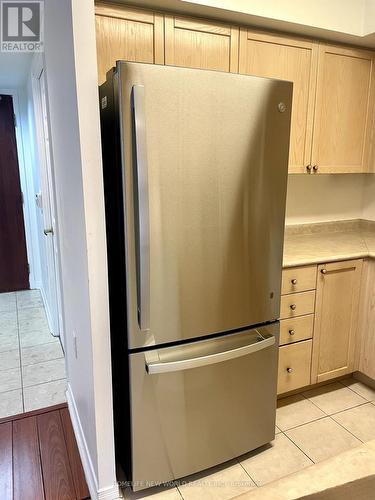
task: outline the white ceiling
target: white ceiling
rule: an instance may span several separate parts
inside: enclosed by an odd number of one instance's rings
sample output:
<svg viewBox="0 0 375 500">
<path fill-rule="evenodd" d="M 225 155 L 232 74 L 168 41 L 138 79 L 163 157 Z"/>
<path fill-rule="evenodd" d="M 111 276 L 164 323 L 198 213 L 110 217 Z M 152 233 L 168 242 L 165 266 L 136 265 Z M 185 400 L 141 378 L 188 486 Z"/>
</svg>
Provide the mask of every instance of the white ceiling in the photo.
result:
<svg viewBox="0 0 375 500">
<path fill-rule="evenodd" d="M 0 52 L 0 88 L 5 89 L 10 89 L 22 87 L 25 82 L 26 76 L 29 72 L 31 61 L 33 54 L 31 53 L 8 53 Z"/>
<path fill-rule="evenodd" d="M 220 20 L 262 28 L 294 33 L 320 39 L 365 46 L 375 48 L 375 0 L 215 0 L 106 0 L 131 4 L 135 6 L 174 11 L 189 15 L 215 18 Z"/>
</svg>

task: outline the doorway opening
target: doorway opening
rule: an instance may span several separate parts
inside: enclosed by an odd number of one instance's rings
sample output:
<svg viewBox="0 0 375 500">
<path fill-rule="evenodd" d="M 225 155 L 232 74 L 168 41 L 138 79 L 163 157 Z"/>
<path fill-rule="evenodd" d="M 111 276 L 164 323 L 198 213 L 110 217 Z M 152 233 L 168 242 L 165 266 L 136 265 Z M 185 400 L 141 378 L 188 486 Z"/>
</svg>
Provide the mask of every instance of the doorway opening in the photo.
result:
<svg viewBox="0 0 375 500">
<path fill-rule="evenodd" d="M 12 95 L 0 95 L 0 163 L 2 167 L 0 174 L 0 211 L 1 215 L 0 222 L 0 293 L 30 289 L 29 276 L 29 267 L 27 255 L 25 228 L 23 212 L 23 196 L 21 188 L 16 139 L 15 124 L 15 116 Z"/>
<path fill-rule="evenodd" d="M 58 235 L 58 226 L 55 214 L 55 203 L 52 148 L 50 142 L 47 83 L 42 58 L 35 58 L 25 63 L 23 78 L 12 87 L 3 88 L 0 76 L 0 418 L 30 411 L 65 402 L 66 378 L 64 353 L 62 311 L 59 268 Z M 13 74 L 10 66 L 8 76 Z M 18 63 L 17 70 L 23 65 Z"/>
</svg>

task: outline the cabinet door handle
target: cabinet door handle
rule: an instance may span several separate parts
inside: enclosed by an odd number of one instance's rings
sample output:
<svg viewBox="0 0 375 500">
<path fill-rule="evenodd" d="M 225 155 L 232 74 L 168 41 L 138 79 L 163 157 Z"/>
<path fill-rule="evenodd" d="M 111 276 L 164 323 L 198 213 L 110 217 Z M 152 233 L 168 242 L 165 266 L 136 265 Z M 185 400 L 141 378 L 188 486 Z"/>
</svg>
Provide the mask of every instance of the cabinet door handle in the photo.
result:
<svg viewBox="0 0 375 500">
<path fill-rule="evenodd" d="M 321 268 L 321 272 L 324 276 L 327 272 L 327 270 L 323 268 L 322 270 Z"/>
<path fill-rule="evenodd" d="M 292 373 L 293 371 L 294 370 L 290 367 L 286 368 L 286 370 L 288 373 Z"/>
<path fill-rule="evenodd" d="M 312 167 L 309 163 L 306 167 L 307 172 L 310 173 L 311 173 Z"/>
<path fill-rule="evenodd" d="M 317 166 L 319 165 L 314 165 L 313 167 L 313 171 L 316 172 L 317 172 L 319 167 Z"/>
</svg>

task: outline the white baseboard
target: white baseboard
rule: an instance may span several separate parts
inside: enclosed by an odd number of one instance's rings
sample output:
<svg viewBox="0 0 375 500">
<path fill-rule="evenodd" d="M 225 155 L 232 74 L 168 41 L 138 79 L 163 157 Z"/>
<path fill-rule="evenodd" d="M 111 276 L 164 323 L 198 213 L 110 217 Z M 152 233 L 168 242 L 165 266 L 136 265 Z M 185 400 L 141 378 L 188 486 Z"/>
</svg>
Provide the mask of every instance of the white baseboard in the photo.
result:
<svg viewBox="0 0 375 500">
<path fill-rule="evenodd" d="M 117 484 L 114 485 L 114 486 L 102 489 L 99 490 L 98 495 L 98 499 L 101 500 L 122 500 L 125 498 L 122 493 L 121 489 L 119 488 Z"/>
<path fill-rule="evenodd" d="M 52 330 L 53 330 L 52 327 L 53 322 L 52 321 L 48 303 L 45 292 L 44 288 L 41 285 L 40 290 L 41 294 L 47 319 L 48 326 L 51 333 L 54 337 L 58 337 L 60 335 L 56 335 Z"/>
<path fill-rule="evenodd" d="M 41 290 L 42 286 L 41 282 L 38 280 L 33 280 L 35 279 L 30 276 L 30 290 L 37 289 Z"/>
<path fill-rule="evenodd" d="M 120 489 L 117 483 L 109 487 L 98 489 L 98 482 L 87 445 L 83 430 L 78 413 L 73 394 L 69 382 L 67 385 L 67 400 L 71 419 L 81 459 L 82 464 L 90 494 L 92 500 L 118 500 L 124 498 Z"/>
</svg>

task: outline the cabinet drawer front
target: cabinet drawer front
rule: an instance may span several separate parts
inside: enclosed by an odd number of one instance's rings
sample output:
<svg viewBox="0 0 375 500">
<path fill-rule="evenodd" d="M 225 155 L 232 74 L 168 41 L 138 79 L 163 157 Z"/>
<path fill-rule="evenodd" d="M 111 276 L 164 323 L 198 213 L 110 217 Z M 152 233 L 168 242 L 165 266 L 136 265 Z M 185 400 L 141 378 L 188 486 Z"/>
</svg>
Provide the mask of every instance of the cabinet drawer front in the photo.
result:
<svg viewBox="0 0 375 500">
<path fill-rule="evenodd" d="M 315 303 L 315 291 L 310 291 L 293 294 L 285 295 L 281 297 L 280 315 L 280 319 L 292 318 L 300 316 L 314 313 Z"/>
<path fill-rule="evenodd" d="M 289 294 L 291 293 L 312 290 L 316 288 L 316 282 L 317 266 L 307 266 L 305 267 L 287 268 L 282 271 L 282 285 L 281 294 Z"/>
<path fill-rule="evenodd" d="M 313 330 L 314 319 L 314 315 L 310 313 L 310 315 L 287 319 L 281 320 L 280 323 L 280 345 L 288 344 L 303 340 L 312 338 Z"/>
<path fill-rule="evenodd" d="M 278 388 L 277 392 L 279 394 L 297 389 L 306 386 L 310 384 L 311 355 L 312 347 L 312 340 L 305 341 L 285 346 L 279 348 Z"/>
</svg>

